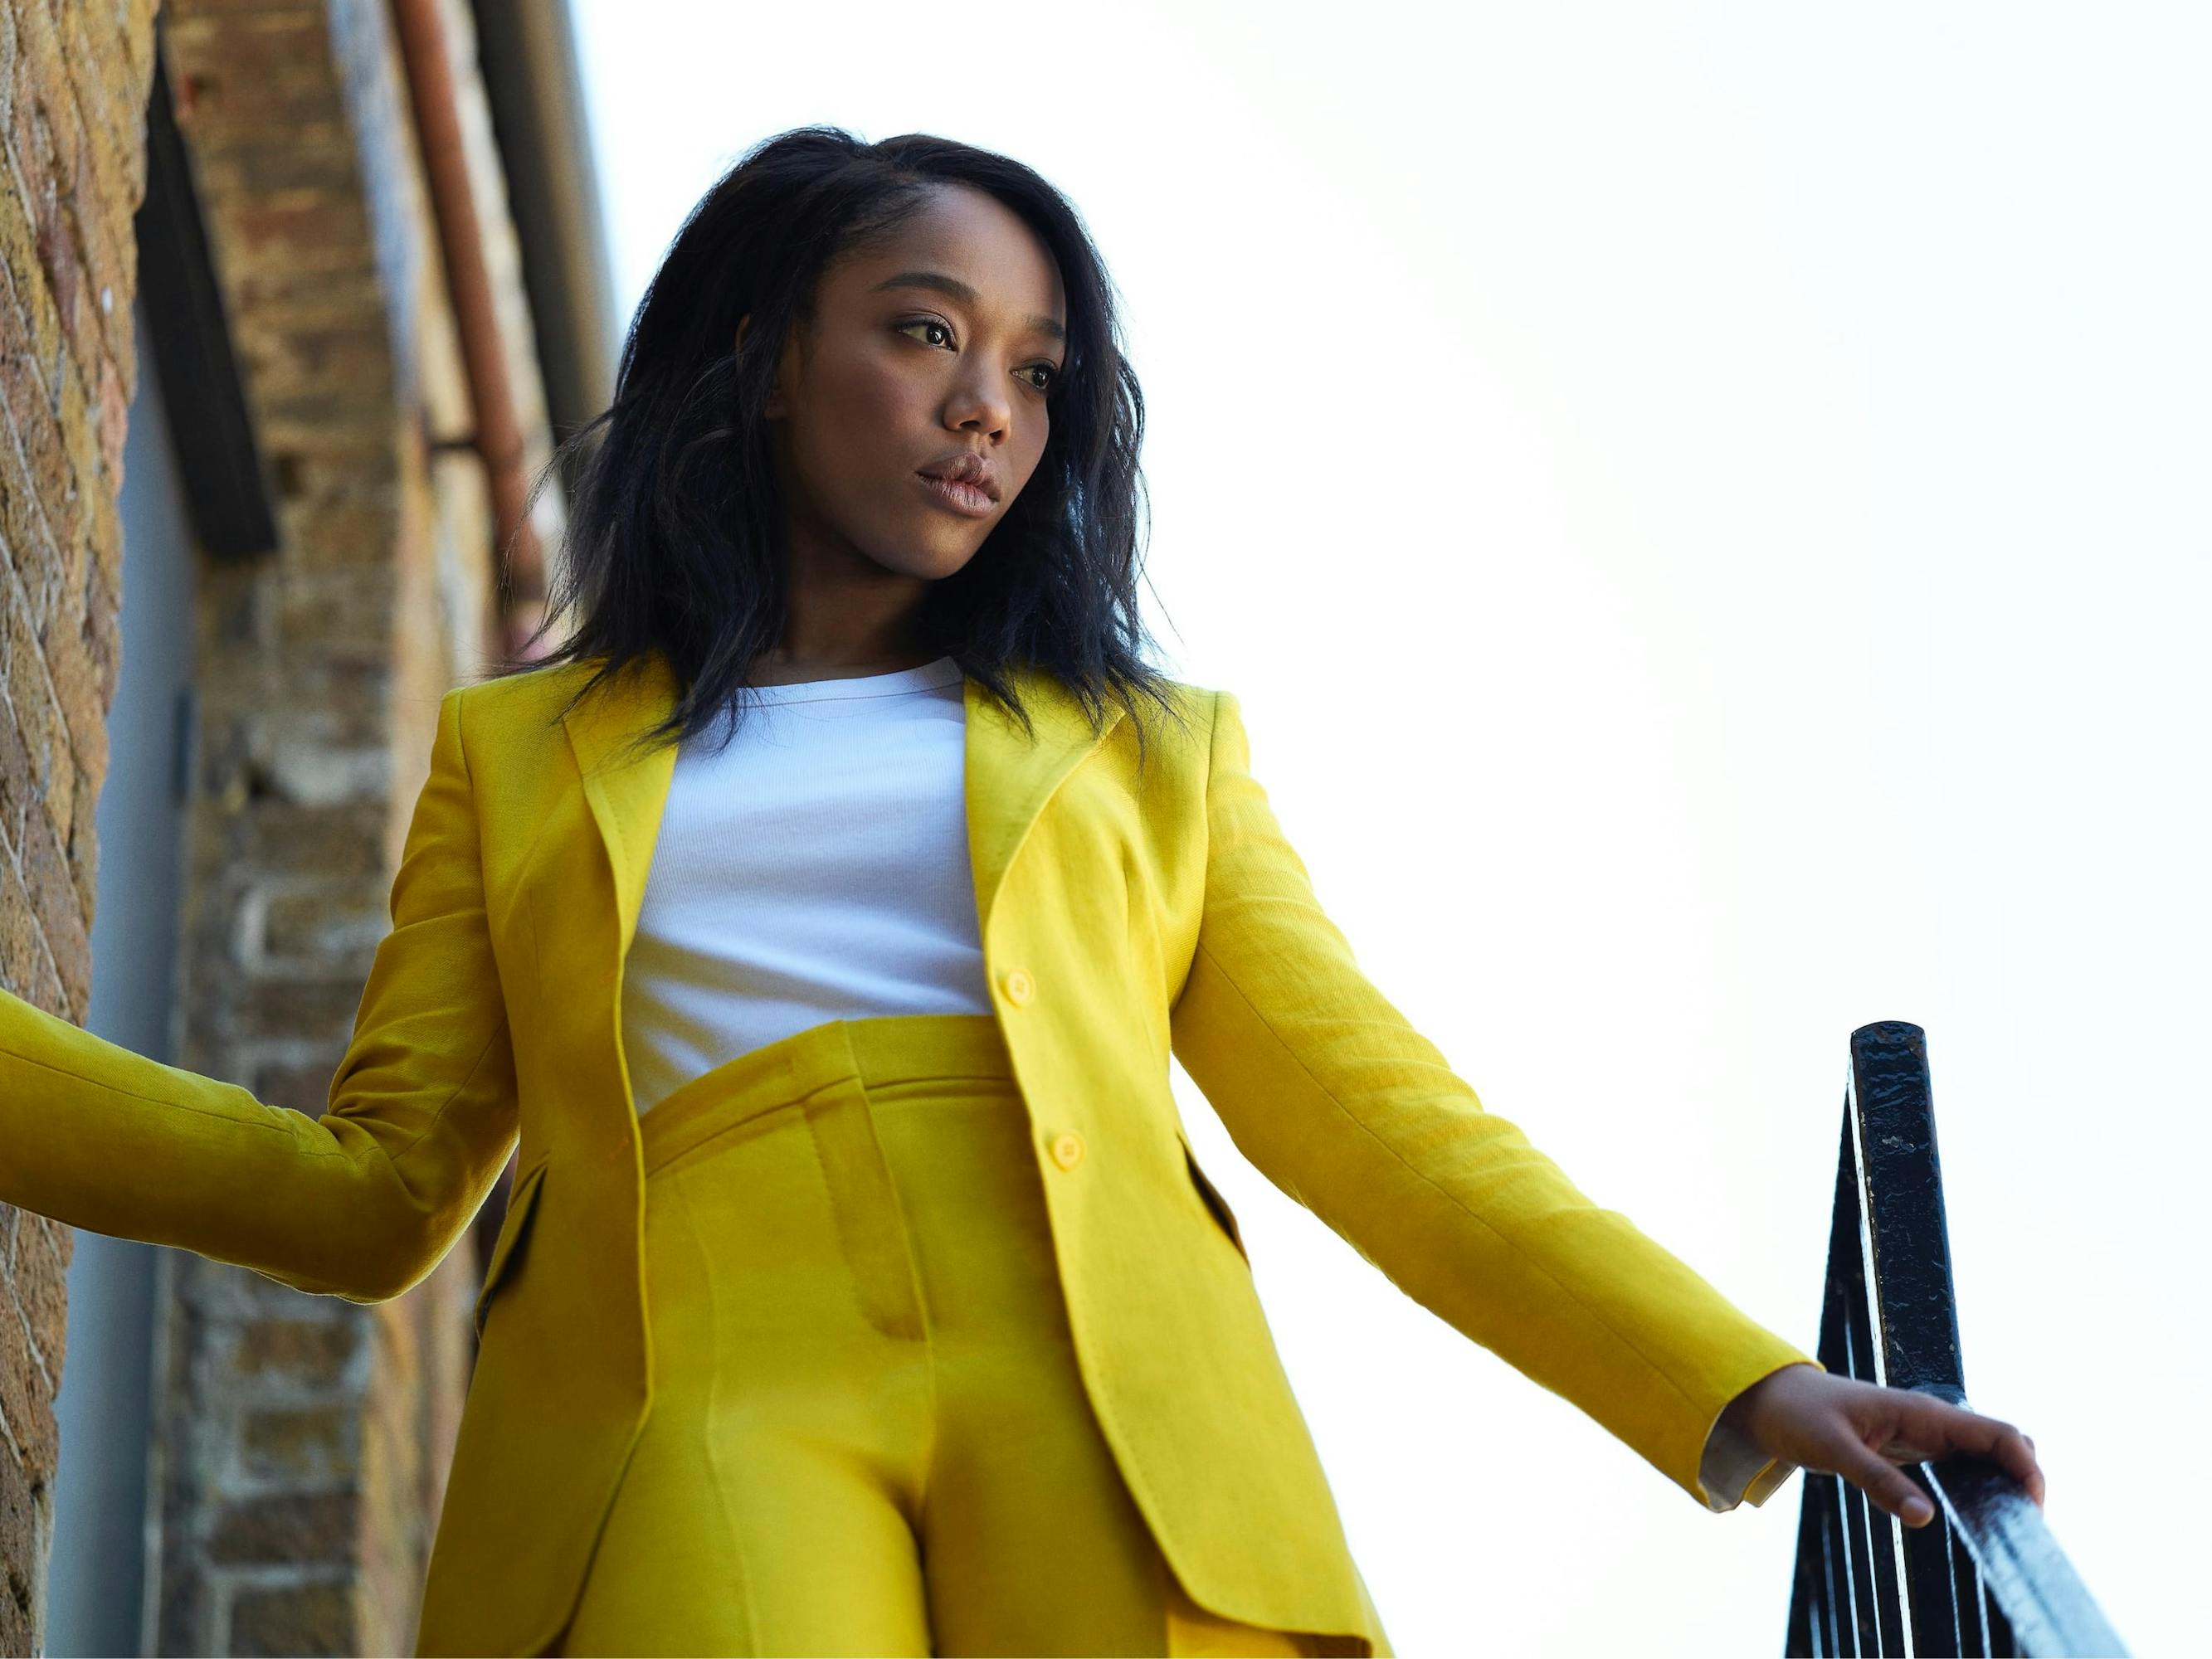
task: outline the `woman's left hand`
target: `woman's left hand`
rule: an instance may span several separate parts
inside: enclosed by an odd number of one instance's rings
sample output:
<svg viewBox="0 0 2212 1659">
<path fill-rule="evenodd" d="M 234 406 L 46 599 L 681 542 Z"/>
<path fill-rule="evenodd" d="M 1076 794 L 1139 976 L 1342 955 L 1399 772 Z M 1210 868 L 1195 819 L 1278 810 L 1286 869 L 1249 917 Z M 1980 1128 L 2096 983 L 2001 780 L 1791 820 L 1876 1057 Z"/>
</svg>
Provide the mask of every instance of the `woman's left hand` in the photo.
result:
<svg viewBox="0 0 2212 1659">
<path fill-rule="evenodd" d="M 1933 1508 L 1919 1486 L 1899 1466 L 1964 1453 L 1990 1457 L 2015 1478 L 2039 1507 L 2045 1502 L 2045 1484 L 2031 1439 L 2010 1425 L 1914 1390 L 1889 1388 L 1835 1375 L 1800 1362 L 1784 1366 L 1744 1390 L 1724 1410 L 1722 1417 L 1768 1455 L 1809 1470 L 1832 1471 L 1863 1489 L 1880 1509 L 1917 1528 L 1933 1519 Z"/>
</svg>

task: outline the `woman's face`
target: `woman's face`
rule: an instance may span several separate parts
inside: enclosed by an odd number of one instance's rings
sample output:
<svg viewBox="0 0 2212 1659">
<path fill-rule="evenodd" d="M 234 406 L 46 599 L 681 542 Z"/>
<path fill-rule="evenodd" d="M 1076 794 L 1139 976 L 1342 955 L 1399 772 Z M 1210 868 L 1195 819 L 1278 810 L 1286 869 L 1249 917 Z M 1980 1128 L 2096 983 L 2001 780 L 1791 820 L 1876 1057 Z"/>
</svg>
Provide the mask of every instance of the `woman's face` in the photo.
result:
<svg viewBox="0 0 2212 1659">
<path fill-rule="evenodd" d="M 863 558 L 893 572 L 933 580 L 958 571 L 975 553 L 1034 473 L 1047 440 L 1048 392 L 1065 361 L 1065 297 L 1054 261 L 1024 222 L 988 193 L 958 185 L 936 188 L 925 205 L 885 240 L 830 266 L 818 285 L 813 327 L 795 325 L 783 348 L 768 410 L 793 527 L 795 560 Z M 988 467 L 982 495 L 949 496 L 923 472 L 963 457 L 977 457 Z"/>
</svg>

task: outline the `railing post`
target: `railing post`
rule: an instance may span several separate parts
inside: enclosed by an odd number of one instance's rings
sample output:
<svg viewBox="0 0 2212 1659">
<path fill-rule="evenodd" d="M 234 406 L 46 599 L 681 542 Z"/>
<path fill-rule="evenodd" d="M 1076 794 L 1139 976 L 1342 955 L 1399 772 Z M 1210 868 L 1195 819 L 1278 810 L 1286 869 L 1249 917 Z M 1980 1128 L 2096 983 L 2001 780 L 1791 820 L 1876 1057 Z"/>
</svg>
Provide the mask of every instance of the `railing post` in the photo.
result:
<svg viewBox="0 0 2212 1659">
<path fill-rule="evenodd" d="M 1907 1468 L 1937 1509 L 1929 1526 L 1909 1529 L 1836 1474 L 1807 1472 L 1784 1648 L 1789 1656 L 2118 1654 L 2125 1652 L 2018 1483 L 1986 1460 L 1960 1458 Z M 1880 1022 L 1855 1030 L 1838 1163 L 1817 1358 L 1832 1373 L 1887 1386 L 1921 1390 L 1963 1407 L 1966 1397 L 1924 1031 L 1905 1022 Z"/>
</svg>

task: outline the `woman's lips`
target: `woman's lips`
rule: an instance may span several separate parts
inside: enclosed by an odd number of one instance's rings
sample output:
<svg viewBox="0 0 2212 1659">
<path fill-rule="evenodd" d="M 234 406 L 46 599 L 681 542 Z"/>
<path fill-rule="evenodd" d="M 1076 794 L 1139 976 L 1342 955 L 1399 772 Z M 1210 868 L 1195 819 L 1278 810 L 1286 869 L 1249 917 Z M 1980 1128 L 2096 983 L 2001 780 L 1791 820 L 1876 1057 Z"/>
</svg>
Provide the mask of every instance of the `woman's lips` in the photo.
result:
<svg viewBox="0 0 2212 1659">
<path fill-rule="evenodd" d="M 916 477 L 938 503 L 965 516 L 978 517 L 988 516 L 995 505 L 989 495 L 979 486 L 950 482 L 918 472 Z"/>
</svg>

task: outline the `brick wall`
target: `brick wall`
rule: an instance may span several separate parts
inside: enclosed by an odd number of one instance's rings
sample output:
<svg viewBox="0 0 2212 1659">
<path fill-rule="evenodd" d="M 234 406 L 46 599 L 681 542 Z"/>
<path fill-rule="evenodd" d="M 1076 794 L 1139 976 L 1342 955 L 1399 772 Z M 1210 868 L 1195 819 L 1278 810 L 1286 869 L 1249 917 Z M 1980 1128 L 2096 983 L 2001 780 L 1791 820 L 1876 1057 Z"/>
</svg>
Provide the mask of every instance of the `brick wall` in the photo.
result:
<svg viewBox="0 0 2212 1659">
<path fill-rule="evenodd" d="M 264 1101 L 319 1115 L 356 1013 L 445 688 L 477 671 L 490 612 L 492 521 L 404 88 L 385 0 L 166 0 L 161 37 L 250 409 L 274 482 L 281 547 L 261 559 L 199 562 L 195 678 L 198 714 L 179 972 L 178 1065 L 246 1085 Z M 1 0 L 4 132 L 14 175 L 0 181 L 0 254 L 5 259 L 0 515 L 10 564 L 0 647 L 0 979 L 39 1005 L 82 1021 L 88 981 L 92 805 L 106 761 L 102 723 L 114 683 L 119 541 L 113 501 L 131 374 L 130 218 L 143 191 L 143 114 L 156 38 L 147 0 L 123 0 L 90 21 L 58 0 Z M 149 1500 L 158 1516 L 158 1646 L 163 1654 L 410 1652 L 422 1576 L 471 1362 L 474 1252 L 459 1248 L 416 1292 L 373 1309 L 312 1296 L 179 1250 L 161 1253 Z M 0 1207 L 0 1655 L 34 1650 L 54 1452 L 52 1401 L 60 1375 L 67 1229 Z M 548 445 L 508 224 L 496 196 L 481 203 L 534 458 Z M 496 178 L 463 0 L 447 0 L 480 178 Z"/>
<path fill-rule="evenodd" d="M 397 51 L 384 0 L 171 1 L 168 63 L 257 430 L 277 483 L 281 550 L 267 561 L 203 569 L 199 621 L 200 773 L 191 808 L 180 975 L 184 1066 L 242 1082 L 264 1101 L 319 1115 L 350 1031 L 428 750 L 439 696 L 477 664 L 490 579 L 491 521 L 481 467 L 465 448 L 471 414 Z M 374 1309 L 295 1294 L 264 1279 L 190 1256 L 171 1255 L 156 1377 L 160 1651 L 179 1653 L 394 1653 L 411 1650 L 421 1583 L 471 1352 L 466 1321 L 477 1263 L 463 1249 L 410 1297 Z"/>
<path fill-rule="evenodd" d="M 136 385 L 132 216 L 143 192 L 143 109 L 153 59 L 152 4 L 138 0 L 105 8 L 96 24 L 78 7 L 39 0 L 0 0 L 0 984 L 46 1011 L 82 1022 L 90 994 L 89 935 L 97 868 L 94 809 L 106 766 L 106 719 L 117 681 L 122 535 L 116 511 L 126 411 Z M 58 1447 L 52 1405 L 64 1361 L 69 1228 L 0 1204 L 0 1653 L 30 1654 L 43 1642 L 43 1584 Z"/>
</svg>

